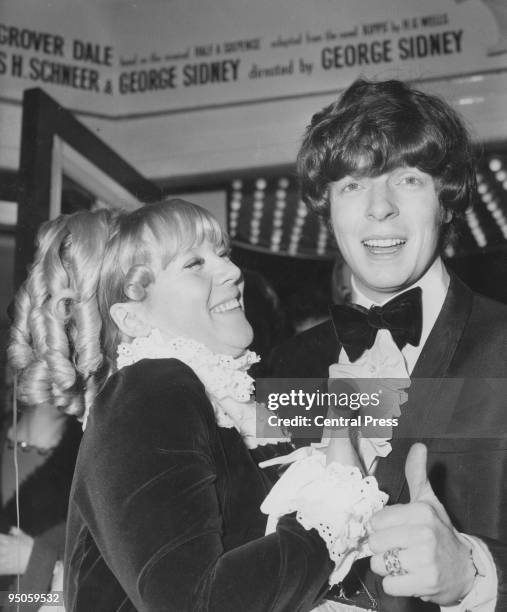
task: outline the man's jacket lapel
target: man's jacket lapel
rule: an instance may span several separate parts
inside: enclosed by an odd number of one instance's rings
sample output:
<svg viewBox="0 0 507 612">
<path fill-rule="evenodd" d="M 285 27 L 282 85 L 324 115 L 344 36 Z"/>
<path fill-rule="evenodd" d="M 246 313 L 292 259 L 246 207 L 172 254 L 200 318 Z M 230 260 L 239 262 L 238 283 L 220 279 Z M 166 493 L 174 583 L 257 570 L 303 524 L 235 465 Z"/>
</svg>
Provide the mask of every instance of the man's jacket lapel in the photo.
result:
<svg viewBox="0 0 507 612">
<path fill-rule="evenodd" d="M 403 501 L 407 501 L 408 492 L 404 490 L 406 484 L 404 470 L 405 459 L 411 446 L 415 441 L 424 439 L 431 449 L 432 440 L 438 437 L 438 432 L 445 432 L 451 419 L 455 404 L 462 387 L 462 381 L 457 380 L 452 383 L 447 381 L 443 385 L 441 379 L 449 377 L 451 363 L 471 313 L 473 298 L 473 293 L 451 272 L 451 281 L 442 309 L 426 342 L 411 375 L 411 383 L 408 394 L 408 401 L 401 407 L 402 413 L 398 427 L 393 429 L 392 451 L 388 457 L 380 459 L 376 474 L 381 489 L 389 494 L 391 503 L 397 503 L 404 493 Z"/>
</svg>

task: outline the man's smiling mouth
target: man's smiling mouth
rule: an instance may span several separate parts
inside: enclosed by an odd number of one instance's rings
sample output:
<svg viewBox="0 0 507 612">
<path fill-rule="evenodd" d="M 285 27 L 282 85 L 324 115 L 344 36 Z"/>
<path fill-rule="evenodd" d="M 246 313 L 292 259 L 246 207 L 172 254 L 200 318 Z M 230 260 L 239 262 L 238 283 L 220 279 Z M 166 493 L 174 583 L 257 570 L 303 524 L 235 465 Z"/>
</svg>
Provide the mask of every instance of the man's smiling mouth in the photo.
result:
<svg viewBox="0 0 507 612">
<path fill-rule="evenodd" d="M 392 238 L 388 238 L 384 239 L 370 239 L 362 241 L 363 245 L 370 247 L 375 247 L 384 248 L 396 246 L 401 245 L 406 243 L 406 239 Z"/>
<path fill-rule="evenodd" d="M 390 254 L 398 252 L 406 244 L 407 240 L 403 238 L 389 237 L 391 238 L 371 238 L 362 241 L 362 245 L 372 254 Z"/>
</svg>

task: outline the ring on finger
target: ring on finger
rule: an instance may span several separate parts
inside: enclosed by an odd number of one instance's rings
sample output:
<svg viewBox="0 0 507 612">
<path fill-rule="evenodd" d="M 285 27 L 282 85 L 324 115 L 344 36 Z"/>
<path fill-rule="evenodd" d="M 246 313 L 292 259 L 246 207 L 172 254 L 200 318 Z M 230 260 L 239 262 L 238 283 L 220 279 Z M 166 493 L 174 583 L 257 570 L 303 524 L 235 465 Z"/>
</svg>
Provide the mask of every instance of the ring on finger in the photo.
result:
<svg viewBox="0 0 507 612">
<path fill-rule="evenodd" d="M 388 550 L 384 552 L 383 557 L 384 562 L 386 571 L 389 575 L 394 576 L 399 576 L 404 575 L 408 573 L 403 567 L 400 561 L 399 556 L 400 548 L 394 548 Z"/>
</svg>

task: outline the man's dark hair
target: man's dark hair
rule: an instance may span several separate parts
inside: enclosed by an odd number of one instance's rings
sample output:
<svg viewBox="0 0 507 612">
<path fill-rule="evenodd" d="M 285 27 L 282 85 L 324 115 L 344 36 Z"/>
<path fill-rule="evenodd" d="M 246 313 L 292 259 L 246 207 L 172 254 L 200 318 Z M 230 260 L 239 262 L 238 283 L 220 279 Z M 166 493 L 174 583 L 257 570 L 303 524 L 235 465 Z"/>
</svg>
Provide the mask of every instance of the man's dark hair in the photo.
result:
<svg viewBox="0 0 507 612">
<path fill-rule="evenodd" d="M 471 141 L 467 130 L 458 114 L 445 102 L 437 97 L 415 89 L 400 81 L 394 80 L 375 82 L 358 79 L 333 103 L 314 115 L 306 131 L 298 156 L 298 169 L 303 199 L 310 208 L 325 217 L 329 217 L 328 185 L 346 176 L 379 176 L 398 167 L 415 167 L 433 177 L 440 202 L 444 209 L 452 211 L 454 221 L 463 216 L 475 193 L 476 181 Z"/>
</svg>

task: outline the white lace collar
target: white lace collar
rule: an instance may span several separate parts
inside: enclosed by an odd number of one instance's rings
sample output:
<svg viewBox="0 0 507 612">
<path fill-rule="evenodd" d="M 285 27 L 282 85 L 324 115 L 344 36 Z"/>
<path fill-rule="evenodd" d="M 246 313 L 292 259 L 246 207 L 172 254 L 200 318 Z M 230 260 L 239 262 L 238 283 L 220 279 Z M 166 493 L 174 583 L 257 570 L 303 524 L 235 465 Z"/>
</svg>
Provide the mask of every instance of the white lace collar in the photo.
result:
<svg viewBox="0 0 507 612">
<path fill-rule="evenodd" d="M 237 358 L 222 354 L 215 354 L 204 345 L 192 339 L 182 337 L 166 340 L 158 329 L 153 329 L 149 336 L 136 338 L 131 342 L 121 343 L 118 347 L 117 369 L 120 369 L 143 359 L 170 358 L 176 358 L 190 367 L 196 374 L 205 386 L 208 393 L 219 400 L 229 397 L 241 402 L 248 402 L 254 390 L 254 381 L 247 371 L 250 366 L 260 360 L 259 356 L 251 351 L 246 351 L 241 357 Z"/>
<path fill-rule="evenodd" d="M 285 437 L 268 439 L 256 437 L 257 422 L 255 401 L 251 399 L 254 391 L 254 380 L 247 372 L 249 367 L 261 359 L 253 351 L 246 351 L 240 358 L 214 353 L 202 344 L 192 339 L 180 337 L 169 340 L 165 339 L 159 330 L 153 329 L 149 336 L 137 338 L 128 343 L 121 343 L 118 348 L 117 368 L 120 369 L 143 359 L 176 358 L 189 366 L 203 383 L 213 407 L 217 424 L 221 427 L 229 428 L 236 427 L 249 448 L 254 448 L 260 444 L 272 443 L 289 440 Z"/>
</svg>

